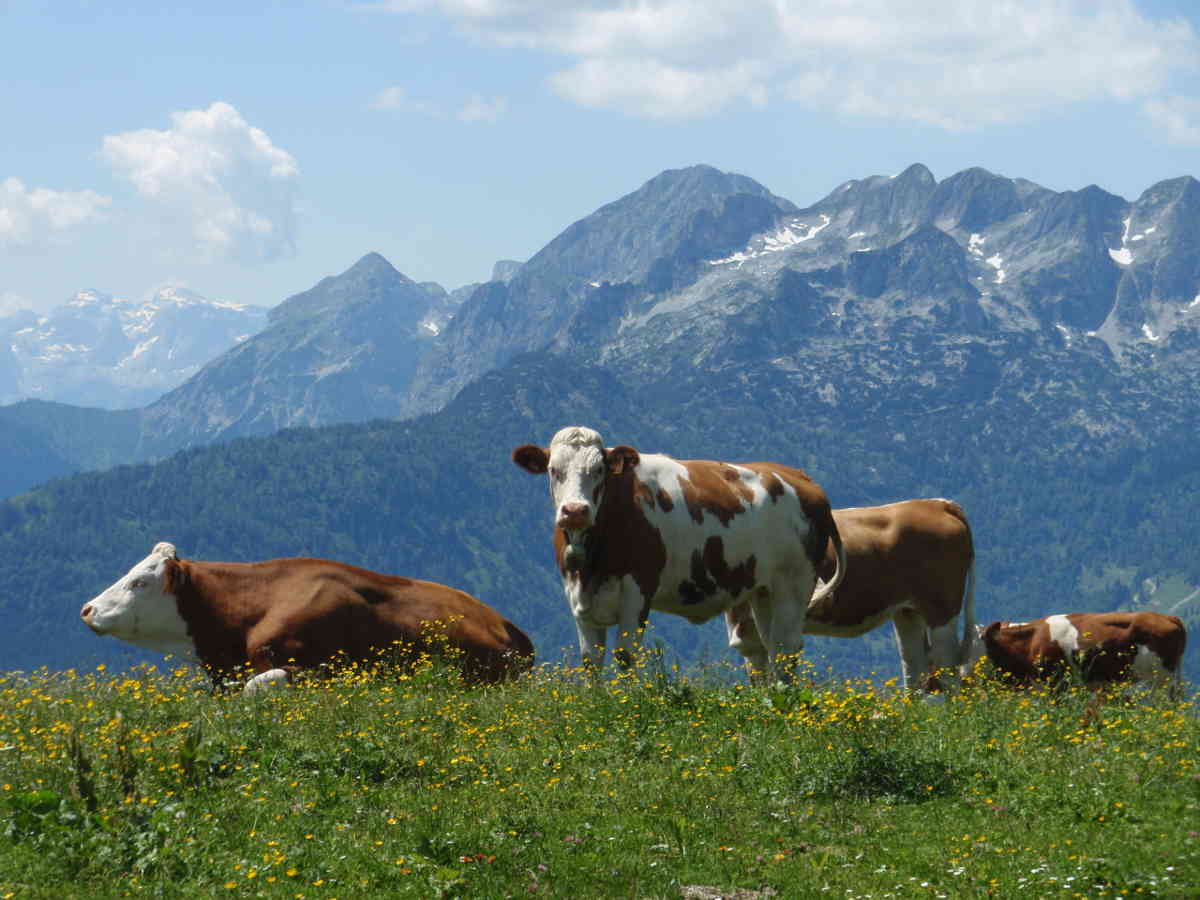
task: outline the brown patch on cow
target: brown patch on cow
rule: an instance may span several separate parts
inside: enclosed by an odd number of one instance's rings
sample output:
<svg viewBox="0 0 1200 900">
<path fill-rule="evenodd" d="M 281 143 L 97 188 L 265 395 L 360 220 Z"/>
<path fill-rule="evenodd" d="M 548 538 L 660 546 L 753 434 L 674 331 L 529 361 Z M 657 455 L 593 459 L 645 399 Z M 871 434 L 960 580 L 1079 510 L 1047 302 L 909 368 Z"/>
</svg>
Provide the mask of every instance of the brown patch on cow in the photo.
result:
<svg viewBox="0 0 1200 900">
<path fill-rule="evenodd" d="M 967 576 L 974 559 L 973 539 L 965 515 L 957 503 L 939 499 L 915 499 L 882 506 L 832 510 L 846 557 L 846 573 L 835 594 L 809 607 L 808 622 L 848 632 L 885 614 L 888 609 L 901 604 L 921 616 L 928 628 L 944 625 L 961 612 Z M 832 577 L 836 563 L 834 548 L 829 544 L 817 573 L 826 582 Z"/>
<path fill-rule="evenodd" d="M 720 536 L 710 536 L 702 549 L 693 550 L 690 563 L 690 579 L 680 584 L 679 593 L 684 604 L 696 604 L 716 594 L 718 590 L 722 590 L 736 598 L 742 591 L 752 589 L 756 583 L 755 577 L 756 557 L 752 555 L 735 566 L 730 566 L 725 557 L 723 541 Z"/>
<path fill-rule="evenodd" d="M 656 494 L 658 506 L 662 511 L 669 513 L 674 507 L 674 503 L 669 494 L 664 488 L 660 486 Z"/>
<path fill-rule="evenodd" d="M 679 461 L 687 470 L 688 476 L 679 480 L 685 504 L 692 519 L 698 524 L 702 524 L 705 514 L 714 515 L 726 528 L 735 517 L 746 511 L 746 506 L 753 498 L 753 492 L 741 479 L 736 469 L 725 463 L 702 460 Z"/>
<path fill-rule="evenodd" d="M 764 489 L 773 502 L 777 502 L 780 497 L 784 495 L 785 491 L 782 481 L 770 469 L 759 472 L 762 483 Z"/>
<path fill-rule="evenodd" d="M 386 575 L 329 560 L 294 558 L 251 563 L 225 563 L 182 560 L 168 564 L 168 583 L 202 664 L 218 683 L 249 663 L 257 673 L 276 667 L 291 669 L 312 668 L 333 660 L 376 661 L 385 653 L 402 663 L 423 651 L 453 653 L 469 681 L 494 682 L 530 667 L 534 650 L 527 636 L 495 611 L 467 593 L 440 584 Z"/>
<path fill-rule="evenodd" d="M 634 486 L 634 494 L 635 498 L 638 502 L 651 509 L 655 508 L 655 497 L 646 484 L 639 479 Z"/>
</svg>

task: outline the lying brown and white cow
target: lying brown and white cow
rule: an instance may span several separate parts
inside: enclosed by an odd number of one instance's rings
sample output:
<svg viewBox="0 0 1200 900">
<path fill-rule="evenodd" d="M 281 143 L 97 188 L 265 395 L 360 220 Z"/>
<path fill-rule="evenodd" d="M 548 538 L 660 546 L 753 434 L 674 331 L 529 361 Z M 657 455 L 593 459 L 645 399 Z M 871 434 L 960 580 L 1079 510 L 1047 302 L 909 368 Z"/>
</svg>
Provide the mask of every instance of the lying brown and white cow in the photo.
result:
<svg viewBox="0 0 1200 900">
<path fill-rule="evenodd" d="M 526 635 L 495 611 L 468 594 L 440 584 L 380 574 L 338 562 L 311 558 L 289 558 L 247 563 L 206 562 L 179 558 L 174 545 L 163 542 L 113 585 L 81 608 L 82 621 L 97 634 L 113 636 L 141 647 L 170 654 L 205 667 L 216 683 L 248 664 L 257 673 L 244 688 L 249 693 L 269 683 L 289 680 L 294 671 L 311 668 L 340 656 L 350 660 L 377 660 L 383 651 L 415 656 L 441 637 L 460 654 L 465 679 L 492 683 L 530 667 L 534 648 Z"/>
<path fill-rule="evenodd" d="M 979 630 L 974 659 L 985 654 L 998 672 L 1026 685 L 1039 681 L 1062 682 L 1069 673 L 1081 682 L 1093 686 L 1115 681 L 1143 681 L 1158 686 L 1167 686 L 1173 696 L 1179 692 L 1182 659 L 1186 644 L 1186 629 L 1178 617 L 1148 611 L 1058 614 L 1024 623 L 994 622 Z"/>
<path fill-rule="evenodd" d="M 841 540 L 824 491 L 801 470 L 767 462 L 735 464 L 703 460 L 677 460 L 661 454 L 644 454 L 627 445 L 606 449 L 598 433 L 587 427 L 567 427 L 556 433 L 548 449 L 526 444 L 513 450 L 513 462 L 532 474 L 548 473 L 555 517 L 555 549 L 568 603 L 574 616 L 584 663 L 598 668 L 604 661 L 607 627 L 618 626 L 617 660 L 628 666 L 650 609 L 673 613 L 698 624 L 748 601 L 772 664 L 801 651 L 808 601 L 820 602 L 840 584 L 845 568 Z M 818 570 L 831 543 L 837 562 L 829 583 L 813 596 Z M 789 677 L 791 665 L 776 667 L 779 677 Z"/>
<path fill-rule="evenodd" d="M 845 552 L 845 577 L 836 590 L 810 602 L 804 632 L 824 636 L 857 637 L 891 619 L 900 655 L 903 684 L 908 689 L 941 687 L 943 679 L 953 679 L 968 655 L 976 635 L 974 619 L 974 552 L 971 530 L 961 506 L 946 499 L 914 499 L 881 506 L 832 510 Z M 762 669 L 766 654 L 744 604 L 725 614 L 730 646 L 741 652 L 752 670 Z M 819 573 L 824 580 L 832 579 L 838 561 L 828 551 Z"/>
</svg>

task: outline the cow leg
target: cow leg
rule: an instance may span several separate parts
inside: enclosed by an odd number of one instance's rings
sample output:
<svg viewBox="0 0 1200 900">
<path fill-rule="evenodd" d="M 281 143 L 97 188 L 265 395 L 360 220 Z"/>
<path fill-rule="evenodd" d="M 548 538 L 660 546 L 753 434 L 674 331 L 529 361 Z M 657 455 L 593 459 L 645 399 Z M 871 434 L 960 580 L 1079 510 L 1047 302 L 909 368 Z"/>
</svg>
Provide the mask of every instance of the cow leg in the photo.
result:
<svg viewBox="0 0 1200 900">
<path fill-rule="evenodd" d="M 622 598 L 622 604 L 618 624 L 617 642 L 613 652 L 614 658 L 622 669 L 629 669 L 635 664 L 648 618 L 647 611 L 639 599 L 635 603 L 633 598 L 627 590 Z"/>
<path fill-rule="evenodd" d="M 795 680 L 795 669 L 804 647 L 804 629 L 809 601 L 816 583 L 815 572 L 811 571 L 791 581 L 779 579 L 773 584 L 769 596 L 756 595 L 752 602 L 755 620 L 761 636 L 766 638 L 774 678 L 789 684 Z M 763 623 L 764 614 L 768 621 Z"/>
<path fill-rule="evenodd" d="M 763 680 L 767 670 L 767 651 L 755 622 L 753 611 L 749 603 L 744 602 L 725 612 L 729 646 L 743 656 L 748 678 L 753 682 Z"/>
<path fill-rule="evenodd" d="M 894 632 L 901 662 L 902 687 L 907 691 L 915 691 L 920 689 L 929 667 L 926 643 L 927 637 L 925 620 L 911 609 L 902 608 L 893 615 Z"/>
<path fill-rule="evenodd" d="M 586 624 L 576 618 L 576 624 L 583 667 L 593 673 L 598 673 L 603 665 L 606 652 L 607 634 L 606 628 Z"/>
<path fill-rule="evenodd" d="M 253 628 L 247 637 L 247 656 L 251 667 L 256 674 L 248 680 L 243 689 L 243 693 L 251 695 L 259 693 L 266 688 L 290 683 L 300 667 L 294 663 L 304 650 L 304 643 L 294 635 L 287 634 L 285 629 L 268 617 Z"/>
<path fill-rule="evenodd" d="M 961 639 L 958 632 L 958 617 L 954 616 L 948 623 L 929 630 L 931 677 L 937 680 L 943 690 L 953 690 L 958 686 L 959 666 L 961 651 Z"/>
</svg>

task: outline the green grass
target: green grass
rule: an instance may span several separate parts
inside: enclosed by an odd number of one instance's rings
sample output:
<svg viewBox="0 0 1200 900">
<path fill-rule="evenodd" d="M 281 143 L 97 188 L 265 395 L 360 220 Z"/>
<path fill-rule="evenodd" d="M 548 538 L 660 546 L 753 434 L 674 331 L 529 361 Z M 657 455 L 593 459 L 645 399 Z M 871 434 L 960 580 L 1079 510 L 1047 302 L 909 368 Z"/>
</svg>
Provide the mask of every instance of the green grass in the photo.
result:
<svg viewBox="0 0 1200 900">
<path fill-rule="evenodd" d="M 593 683 L 576 672 L 544 669 L 499 688 L 463 689 L 446 669 L 431 666 L 407 677 L 350 672 L 253 697 L 209 695 L 190 672 L 153 670 L 0 676 L 0 899 L 129 896 L 331 898 L 369 897 L 837 897 L 1192 897 L 1200 895 L 1200 728 L 1195 701 L 1133 704 L 1072 691 L 1055 697 L 982 685 L 938 705 L 909 701 L 888 685 L 817 683 L 785 690 L 731 684 L 730 673 L 712 669 L 687 678 L 651 658 L 634 672 Z"/>
</svg>

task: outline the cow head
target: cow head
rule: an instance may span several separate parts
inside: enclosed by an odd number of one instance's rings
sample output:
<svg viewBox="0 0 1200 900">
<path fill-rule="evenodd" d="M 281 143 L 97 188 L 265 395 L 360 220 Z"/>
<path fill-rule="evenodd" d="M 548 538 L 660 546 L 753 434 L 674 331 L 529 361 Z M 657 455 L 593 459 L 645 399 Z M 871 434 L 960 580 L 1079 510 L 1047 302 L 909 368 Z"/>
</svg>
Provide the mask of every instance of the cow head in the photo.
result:
<svg viewBox="0 0 1200 900">
<path fill-rule="evenodd" d="M 554 436 L 548 449 L 526 444 L 513 450 L 513 462 L 532 474 L 549 474 L 556 526 L 566 532 L 571 544 L 576 543 L 579 536 L 595 524 L 608 478 L 633 469 L 641 460 L 636 449 L 626 446 L 605 449 L 600 435 L 590 428 L 574 426 L 562 429 Z"/>
<path fill-rule="evenodd" d="M 80 612 L 83 622 L 97 634 L 113 636 L 139 646 L 164 652 L 188 655 L 193 648 L 185 621 L 180 615 L 172 587 L 174 573 L 179 564 L 175 546 L 162 541 L 155 546 L 151 553 L 114 584 L 83 606 Z"/>
</svg>

